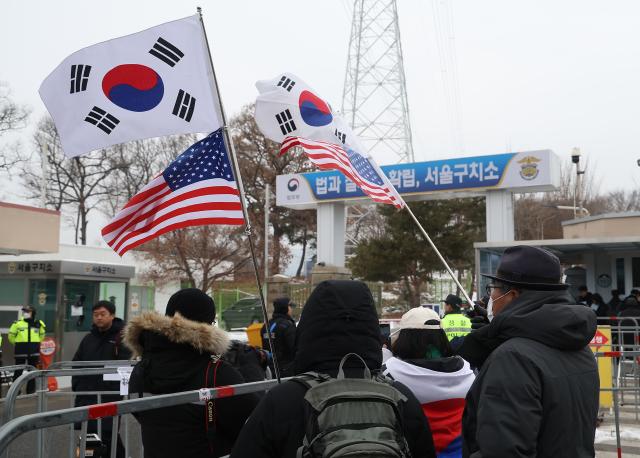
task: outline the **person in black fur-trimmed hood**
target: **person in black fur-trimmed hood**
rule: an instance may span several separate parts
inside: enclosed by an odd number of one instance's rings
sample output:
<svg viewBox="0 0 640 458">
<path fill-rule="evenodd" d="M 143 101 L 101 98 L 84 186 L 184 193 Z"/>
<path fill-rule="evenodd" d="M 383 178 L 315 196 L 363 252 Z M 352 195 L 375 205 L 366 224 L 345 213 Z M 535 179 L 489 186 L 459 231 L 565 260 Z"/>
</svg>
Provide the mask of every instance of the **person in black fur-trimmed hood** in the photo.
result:
<svg viewBox="0 0 640 458">
<path fill-rule="evenodd" d="M 463 420 L 463 456 L 475 458 L 492 457 L 551 457 L 578 458 L 595 456 L 594 441 L 599 403 L 599 380 L 597 364 L 588 346 L 596 330 L 596 314 L 589 308 L 576 304 L 561 281 L 562 271 L 558 257 L 542 249 L 528 246 L 515 246 L 505 250 L 495 274 L 482 274 L 490 279 L 488 313 L 491 323 L 467 335 L 458 353 L 480 370 L 467 396 Z"/>
<path fill-rule="evenodd" d="M 351 351 L 361 356 L 371 371 L 380 371 L 382 358 L 379 322 L 372 295 L 368 287 L 362 281 L 328 280 L 317 285 L 304 306 L 296 333 L 296 350 L 294 362 L 294 373 L 299 374 L 311 371 L 336 377 L 341 359 Z M 295 458 L 305 436 L 305 386 L 295 381 L 286 381 L 267 392 L 241 432 L 231 454 L 231 458 Z M 418 401 L 407 387 L 398 382 L 392 383 L 407 399 L 402 408 L 404 433 L 413 458 L 436 458 L 431 431 Z M 346 377 L 362 377 L 362 362 L 354 358 L 344 363 Z"/>
<path fill-rule="evenodd" d="M 244 383 L 244 379 L 233 366 L 219 358 L 230 347 L 230 340 L 226 332 L 212 325 L 215 319 L 215 306 L 213 300 L 199 289 L 183 289 L 172 295 L 168 302 L 164 316 L 154 312 L 149 312 L 132 319 L 125 330 L 124 343 L 133 350 L 134 356 L 141 356 L 141 361 L 135 367 L 131 376 L 129 388 L 131 394 L 142 393 L 163 394 L 217 386 L 232 385 Z M 138 413 L 136 417 L 141 426 L 145 458 L 182 457 L 220 457 L 228 454 L 242 427 L 258 402 L 257 396 L 249 394 L 216 400 L 213 409 L 214 415 L 211 421 L 207 421 L 207 409 L 204 404 L 189 404 L 152 410 Z"/>
</svg>

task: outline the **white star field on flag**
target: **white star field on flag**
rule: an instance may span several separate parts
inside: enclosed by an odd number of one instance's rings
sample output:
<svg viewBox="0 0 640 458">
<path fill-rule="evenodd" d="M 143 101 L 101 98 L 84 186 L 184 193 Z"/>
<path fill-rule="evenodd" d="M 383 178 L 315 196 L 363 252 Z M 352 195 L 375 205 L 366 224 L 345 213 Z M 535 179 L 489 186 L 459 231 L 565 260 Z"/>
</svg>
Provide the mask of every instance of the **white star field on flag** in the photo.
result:
<svg viewBox="0 0 640 458">
<path fill-rule="evenodd" d="M 233 181 L 233 176 L 228 158 L 224 148 L 223 138 L 220 131 L 216 131 L 195 144 L 190 148 L 175 159 L 163 173 L 163 175 L 168 185 L 172 190 L 176 190 L 199 181 L 217 178 Z"/>
</svg>

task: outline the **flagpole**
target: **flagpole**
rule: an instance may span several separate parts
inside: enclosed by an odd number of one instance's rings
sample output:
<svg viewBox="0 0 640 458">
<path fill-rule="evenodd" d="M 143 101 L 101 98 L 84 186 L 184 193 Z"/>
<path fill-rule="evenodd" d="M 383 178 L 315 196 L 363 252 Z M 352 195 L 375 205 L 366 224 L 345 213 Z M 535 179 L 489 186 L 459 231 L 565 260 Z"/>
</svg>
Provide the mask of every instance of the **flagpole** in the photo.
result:
<svg viewBox="0 0 640 458">
<path fill-rule="evenodd" d="M 218 82 L 216 76 L 206 31 L 203 21 L 202 11 L 201 7 L 197 7 L 197 12 L 199 16 L 207 50 L 218 102 L 223 125 L 224 140 L 230 155 L 232 165 L 239 190 L 242 209 L 245 221 L 245 233 L 248 239 L 258 289 L 259 293 L 267 337 L 271 351 L 275 373 L 278 383 L 281 383 L 280 371 L 271 335 L 269 322 L 262 285 L 260 279 L 252 234 L 252 229 L 247 210 L 245 196 L 244 188 L 235 150 L 234 145 L 229 134 L 226 117 L 220 94 Z"/>
<path fill-rule="evenodd" d="M 466 291 L 462 286 L 452 270 L 434 243 L 413 212 L 409 206 L 399 194 L 397 195 L 401 198 L 405 208 L 424 236 L 442 263 L 457 286 L 462 292 L 462 293 L 468 302 L 471 307 L 474 304 Z"/>
</svg>

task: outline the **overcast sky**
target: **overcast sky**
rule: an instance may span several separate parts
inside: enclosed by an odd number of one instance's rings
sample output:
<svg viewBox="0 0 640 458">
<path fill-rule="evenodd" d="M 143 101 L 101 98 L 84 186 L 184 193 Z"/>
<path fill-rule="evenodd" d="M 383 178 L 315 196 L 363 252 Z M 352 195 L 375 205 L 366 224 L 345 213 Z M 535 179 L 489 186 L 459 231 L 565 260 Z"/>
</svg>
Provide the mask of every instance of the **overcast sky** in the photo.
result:
<svg viewBox="0 0 640 458">
<path fill-rule="evenodd" d="M 640 121 L 640 5 L 639 1 L 546 0 L 524 1 L 503 0 L 442 0 L 453 8 L 453 28 L 459 78 L 462 122 L 459 133 L 464 141 L 464 152 L 454 151 L 443 88 L 431 0 L 398 0 L 403 50 L 416 160 L 549 148 L 566 158 L 574 146 L 579 146 L 606 190 L 640 185 L 640 138 L 637 125 Z M 352 0 L 317 0 L 151 1 L 2 0 L 0 11 L 0 80 L 10 84 L 15 101 L 32 107 L 34 123 L 45 111 L 37 92 L 40 83 L 63 58 L 82 47 L 195 13 L 197 4 L 202 6 L 226 110 L 231 116 L 256 98 L 255 82 L 288 70 L 303 78 L 335 106 L 340 106 L 351 20 Z M 0 197 L 13 198 L 6 179 Z M 392 157 L 381 158 L 380 163 L 394 162 Z"/>
</svg>

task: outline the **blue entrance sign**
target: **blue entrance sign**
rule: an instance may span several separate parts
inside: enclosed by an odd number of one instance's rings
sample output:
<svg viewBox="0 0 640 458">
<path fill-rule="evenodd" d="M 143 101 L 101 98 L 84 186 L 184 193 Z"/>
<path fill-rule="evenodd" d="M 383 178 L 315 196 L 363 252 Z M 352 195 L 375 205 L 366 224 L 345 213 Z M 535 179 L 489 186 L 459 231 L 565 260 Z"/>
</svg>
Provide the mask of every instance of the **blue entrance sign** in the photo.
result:
<svg viewBox="0 0 640 458">
<path fill-rule="evenodd" d="M 480 193 L 486 190 L 508 188 L 520 192 L 531 192 L 549 190 L 557 186 L 559 178 L 559 161 L 556 155 L 549 150 L 510 153 L 462 158 L 456 158 L 425 162 L 382 166 L 381 168 L 401 195 L 425 194 L 447 192 L 474 191 Z M 365 194 L 350 180 L 339 171 L 322 171 L 306 173 L 277 176 L 277 204 L 288 206 L 309 205 L 320 201 L 364 198 Z"/>
</svg>

